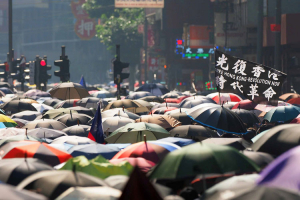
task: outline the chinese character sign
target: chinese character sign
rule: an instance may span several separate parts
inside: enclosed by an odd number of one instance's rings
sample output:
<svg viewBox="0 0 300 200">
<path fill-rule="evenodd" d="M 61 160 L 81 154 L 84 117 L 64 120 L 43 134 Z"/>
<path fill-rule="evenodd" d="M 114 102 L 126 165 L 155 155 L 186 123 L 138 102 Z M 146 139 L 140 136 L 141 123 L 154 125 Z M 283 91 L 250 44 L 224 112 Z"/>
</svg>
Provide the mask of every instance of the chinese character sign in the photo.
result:
<svg viewBox="0 0 300 200">
<path fill-rule="evenodd" d="M 215 57 L 216 69 L 215 73 L 216 79 L 216 83 L 217 87 L 220 92 L 228 92 L 241 93 L 245 97 L 258 103 L 266 101 L 268 102 L 278 100 L 281 93 L 281 87 L 286 77 L 286 74 L 272 68 L 234 57 L 216 50 L 215 53 Z"/>
</svg>

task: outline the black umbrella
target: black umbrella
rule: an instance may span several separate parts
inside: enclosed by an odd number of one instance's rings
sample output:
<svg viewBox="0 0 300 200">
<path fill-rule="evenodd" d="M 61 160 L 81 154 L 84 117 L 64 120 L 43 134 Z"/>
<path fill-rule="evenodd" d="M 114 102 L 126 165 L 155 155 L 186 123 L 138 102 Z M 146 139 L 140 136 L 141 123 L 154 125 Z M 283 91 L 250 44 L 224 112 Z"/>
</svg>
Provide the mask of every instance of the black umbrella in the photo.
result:
<svg viewBox="0 0 300 200">
<path fill-rule="evenodd" d="M 35 158 L 13 158 L 9 159 L 4 159 L 0 160 L 0 172 L 1 170 L 0 177 L 0 181 L 13 185 L 17 185 L 24 179 L 31 175 L 40 171 L 49 170 L 53 170 L 53 168 L 47 164 L 42 161 Z"/>
<path fill-rule="evenodd" d="M 127 96 L 126 95 L 126 99 L 131 99 L 133 100 L 142 98 L 147 96 L 151 96 L 153 95 L 149 92 L 145 91 L 136 91 L 138 92 L 134 92 L 130 94 Z"/>
<path fill-rule="evenodd" d="M 53 106 L 52 107 L 56 105 L 58 103 L 62 101 L 58 99 L 50 99 L 46 100 L 42 103 L 49 106 Z"/>
<path fill-rule="evenodd" d="M 92 97 L 85 97 L 87 98 L 83 98 L 75 103 L 79 106 L 80 106 L 88 108 L 97 108 L 98 103 L 100 102 L 101 104 L 101 108 L 104 108 L 107 104 L 108 106 L 108 101 L 102 99 L 102 101 L 100 98 Z"/>
<path fill-rule="evenodd" d="M 173 91 L 169 92 L 161 96 L 163 99 L 166 98 L 178 98 L 183 95 L 181 94 L 183 93 L 176 91 Z"/>
<path fill-rule="evenodd" d="M 217 133 L 206 127 L 204 127 L 200 125 L 184 125 L 176 127 L 170 131 L 170 136 L 175 137 L 185 138 L 192 139 L 196 141 L 200 141 L 204 140 L 208 138 L 217 137 L 219 137 Z"/>
<path fill-rule="evenodd" d="M 7 82 L 0 82 L 0 88 L 4 87 L 9 88 L 12 86 Z"/>
<path fill-rule="evenodd" d="M 260 167 L 263 168 L 267 166 L 269 164 L 274 160 L 273 156 L 267 153 L 260 152 L 256 152 L 244 150 L 244 151 L 240 152 L 242 153 L 254 162 Z"/>
<path fill-rule="evenodd" d="M 14 114 L 23 111 L 37 111 L 36 108 L 29 103 L 23 102 L 19 100 L 14 100 L 7 102 L 0 106 L 0 108 L 4 110 L 8 115 Z"/>
<path fill-rule="evenodd" d="M 149 102 L 153 102 L 162 103 L 165 101 L 163 99 L 157 96 L 147 96 L 139 99 L 142 100 Z"/>
<path fill-rule="evenodd" d="M 210 98 L 206 97 L 208 98 L 198 98 L 194 100 L 185 99 L 178 105 L 182 108 L 191 108 L 196 106 L 200 104 L 207 103 L 217 104 L 215 102 L 215 101 Z"/>
<path fill-rule="evenodd" d="M 242 109 L 233 109 L 232 111 L 238 115 L 245 124 L 247 124 L 247 127 L 253 127 L 254 124 L 259 123 L 260 123 L 260 121 L 256 115 L 251 111 Z"/>
<path fill-rule="evenodd" d="M 87 125 L 88 123 L 92 118 L 89 116 L 84 114 L 80 114 L 76 113 L 78 114 L 66 114 L 59 117 L 55 118 L 56 120 L 63 123 L 67 126 L 69 127 L 70 126 L 77 125 L 75 124 L 80 124 Z"/>
<path fill-rule="evenodd" d="M 0 91 L 1 91 L 6 94 L 13 94 L 13 93 L 9 88 L 5 87 L 0 87 Z"/>
<path fill-rule="evenodd" d="M 29 130 L 42 127 L 43 128 L 48 128 L 52 129 L 61 130 L 67 127 L 66 125 L 58 121 L 50 119 L 39 119 L 41 120 L 36 120 L 28 123 L 22 128 L 28 128 L 28 130 Z"/>
<path fill-rule="evenodd" d="M 250 147 L 251 143 L 241 138 L 209 138 L 204 140 L 203 139 L 202 143 L 214 144 L 219 145 L 224 145 L 233 147 L 238 150 L 243 150 L 249 147 Z"/>
<path fill-rule="evenodd" d="M 41 115 L 41 113 L 37 111 L 21 111 L 23 112 L 16 113 L 11 116 L 12 119 L 17 118 L 26 120 L 31 121 L 35 120 L 36 118 L 37 117 Z"/>
<path fill-rule="evenodd" d="M 56 171 L 44 171 L 36 173 L 28 177 L 20 183 L 17 187 L 17 189 L 21 189 L 34 190 L 39 192 L 39 193 L 44 195 L 50 199 L 55 199 L 61 194 L 69 188 L 78 186 L 82 187 L 95 186 L 107 186 L 109 185 L 102 180 L 93 176 L 80 172 L 76 172 L 75 166 L 73 171 L 64 170 Z"/>
<path fill-rule="evenodd" d="M 0 198 L 4 200 L 45 200 L 49 199 L 45 197 L 45 196 L 32 192 L 25 190 L 18 190 L 14 187 L 7 184 L 0 184 L 0 190 L 1 196 Z"/>
<path fill-rule="evenodd" d="M 148 83 L 150 84 L 145 84 L 139 87 L 136 91 L 147 91 L 151 93 L 156 96 L 160 96 L 165 94 L 169 92 L 169 91 L 164 85 L 157 83 Z"/>
<path fill-rule="evenodd" d="M 235 134 L 245 133 L 247 131 L 244 125 L 242 120 L 240 119 L 238 115 L 224 107 L 216 104 L 202 104 L 200 105 L 195 107 L 187 111 L 187 115 L 196 122 L 200 124 L 217 130 Z"/>
<path fill-rule="evenodd" d="M 110 109 L 106 111 L 104 111 L 100 114 L 102 114 L 102 118 L 106 118 L 110 117 L 119 116 L 125 117 L 135 120 L 139 118 L 140 116 L 131 112 L 127 111 L 126 109 L 118 108 L 113 108 L 115 109 Z"/>
<path fill-rule="evenodd" d="M 182 123 L 182 125 L 191 125 L 193 121 L 186 113 L 185 111 L 187 111 L 190 109 L 181 108 L 179 109 L 174 110 L 164 113 L 171 116 L 176 119 Z"/>
<path fill-rule="evenodd" d="M 256 151 L 268 153 L 272 155 L 278 156 L 283 153 L 294 147 L 298 146 L 300 143 L 300 125 L 298 124 L 283 124 L 285 125 L 280 125 L 273 128 L 269 130 L 256 141 L 252 144 L 251 149 L 254 151 Z"/>
<path fill-rule="evenodd" d="M 78 112 L 79 114 L 83 114 L 87 115 L 91 117 L 94 117 L 95 113 L 90 109 L 80 106 L 75 106 L 77 107 L 71 107 L 67 109 L 72 110 L 74 110 Z"/>
<path fill-rule="evenodd" d="M 63 136 L 67 136 L 67 134 L 61 131 L 53 129 L 45 128 L 43 128 L 39 127 L 41 128 L 36 128 L 28 131 L 28 135 L 31 136 L 42 139 L 49 139 L 53 140 L 59 137 Z"/>
<path fill-rule="evenodd" d="M 87 125 L 74 125 L 69 127 L 68 127 L 62 130 L 62 132 L 63 132 L 70 136 L 77 136 L 88 137 L 88 136 L 91 126 Z"/>
</svg>

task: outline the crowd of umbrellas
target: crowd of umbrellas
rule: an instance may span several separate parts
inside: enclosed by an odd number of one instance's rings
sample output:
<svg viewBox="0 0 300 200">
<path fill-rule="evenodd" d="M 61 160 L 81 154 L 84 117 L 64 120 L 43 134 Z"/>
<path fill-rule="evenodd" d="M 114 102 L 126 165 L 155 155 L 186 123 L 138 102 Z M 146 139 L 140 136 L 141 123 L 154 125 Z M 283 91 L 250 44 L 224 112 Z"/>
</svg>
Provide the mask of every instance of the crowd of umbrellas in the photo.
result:
<svg viewBox="0 0 300 200">
<path fill-rule="evenodd" d="M 24 93 L 11 91 L 7 83 L 0 83 L 1 98 L 0 113 L 0 199 L 62 199 L 66 200 L 77 199 L 141 199 L 192 200 L 197 199 L 220 200 L 246 199 L 253 200 L 300 199 L 300 143 L 300 95 L 292 93 L 282 95 L 275 105 L 257 104 L 236 94 L 230 93 L 212 93 L 205 96 L 186 92 L 170 91 L 161 84 L 146 84 L 119 100 L 102 92 L 89 91 L 79 84 L 70 82 L 58 84 L 48 92 L 33 89 Z M 102 123 L 106 143 L 99 144 L 88 137 L 95 114 L 100 103 Z M 101 93 L 101 99 L 94 95 Z"/>
</svg>

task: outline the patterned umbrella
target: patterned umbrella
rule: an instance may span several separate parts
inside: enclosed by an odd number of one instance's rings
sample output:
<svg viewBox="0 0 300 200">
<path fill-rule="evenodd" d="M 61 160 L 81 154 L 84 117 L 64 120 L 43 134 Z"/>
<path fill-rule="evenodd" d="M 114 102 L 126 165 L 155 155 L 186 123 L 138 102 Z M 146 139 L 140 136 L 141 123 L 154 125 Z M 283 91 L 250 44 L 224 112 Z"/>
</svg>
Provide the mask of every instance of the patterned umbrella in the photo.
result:
<svg viewBox="0 0 300 200">
<path fill-rule="evenodd" d="M 11 158 L 22 158 L 26 157 L 37 158 L 43 161 L 52 166 L 54 166 L 66 161 L 70 158 L 72 158 L 73 157 L 69 154 L 52 147 L 45 143 L 38 142 L 32 141 L 21 141 L 19 142 L 12 142 L 8 143 L 1 147 L 3 154 L 1 155 L 2 159 Z"/>
<path fill-rule="evenodd" d="M 0 129 L 10 127 L 16 127 L 17 125 L 17 123 L 13 120 L 7 116 L 3 115 L 4 114 L 0 114 Z"/>
<path fill-rule="evenodd" d="M 220 99 L 222 104 L 223 103 L 224 103 L 228 101 L 231 102 L 239 102 L 243 100 L 241 97 L 235 94 L 231 93 L 212 93 L 206 96 L 212 99 L 217 103 L 220 104 Z"/>
</svg>

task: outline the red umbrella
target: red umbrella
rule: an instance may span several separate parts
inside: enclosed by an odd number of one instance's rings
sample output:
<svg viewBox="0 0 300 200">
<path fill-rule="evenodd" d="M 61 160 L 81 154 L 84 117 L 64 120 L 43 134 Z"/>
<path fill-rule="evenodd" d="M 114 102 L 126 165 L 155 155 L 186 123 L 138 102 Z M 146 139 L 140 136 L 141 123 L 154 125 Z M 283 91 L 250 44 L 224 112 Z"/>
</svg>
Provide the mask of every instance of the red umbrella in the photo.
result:
<svg viewBox="0 0 300 200">
<path fill-rule="evenodd" d="M 168 103 L 179 103 L 183 101 L 185 99 L 191 96 L 181 96 L 175 99 L 176 98 L 165 98 L 164 101 Z"/>
<path fill-rule="evenodd" d="M 155 166 L 155 163 L 152 162 L 140 157 L 132 158 L 134 157 L 126 157 L 128 158 L 112 159 L 111 158 L 110 163 L 115 164 L 115 165 L 125 161 L 129 162 L 132 166 L 137 167 L 142 171 L 146 173 L 154 166 Z"/>
<path fill-rule="evenodd" d="M 116 154 L 112 159 L 116 159 L 132 157 L 134 158 L 141 157 L 155 164 L 156 164 L 160 161 L 171 151 L 178 149 L 180 149 L 180 147 L 171 143 L 165 143 L 153 141 L 151 142 L 141 142 L 133 144 L 127 147 L 121 151 Z"/>
<path fill-rule="evenodd" d="M 300 118 L 296 118 L 294 119 L 289 123 L 293 123 L 300 124 Z"/>
<path fill-rule="evenodd" d="M 228 101 L 229 102 L 239 102 L 244 99 L 241 98 L 241 97 L 233 93 L 213 93 L 206 96 L 212 99 L 217 103 L 220 103 L 220 99 L 221 99 L 221 103 L 223 103 L 224 101 L 224 103 Z"/>
<path fill-rule="evenodd" d="M 250 100 L 246 99 L 247 100 L 243 100 L 239 102 L 233 106 L 232 110 L 235 109 L 239 109 L 237 108 L 248 110 L 254 110 L 257 105 L 257 104 Z"/>
<path fill-rule="evenodd" d="M 39 142 L 31 141 L 21 141 L 17 142 L 12 142 L 8 143 L 1 147 L 1 154 L 2 159 L 9 158 L 22 158 L 26 157 L 37 158 L 47 163 L 52 166 L 53 166 L 57 165 L 66 161 L 70 158 L 72 158 L 72 156 L 66 152 L 57 149 L 48 145 L 49 144 Z"/>
<path fill-rule="evenodd" d="M 288 99 L 287 103 L 294 104 L 300 104 L 300 98 L 293 98 L 289 100 Z"/>
</svg>

